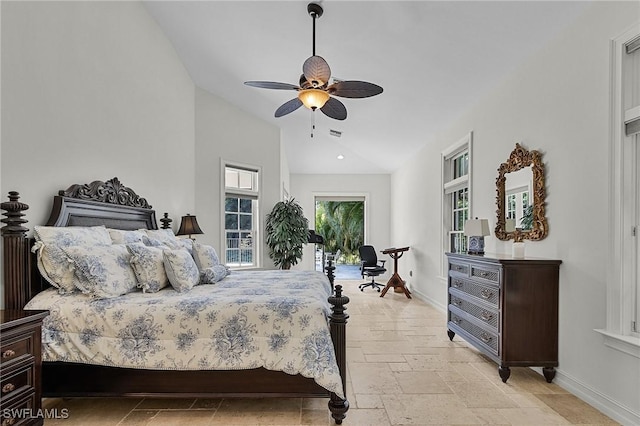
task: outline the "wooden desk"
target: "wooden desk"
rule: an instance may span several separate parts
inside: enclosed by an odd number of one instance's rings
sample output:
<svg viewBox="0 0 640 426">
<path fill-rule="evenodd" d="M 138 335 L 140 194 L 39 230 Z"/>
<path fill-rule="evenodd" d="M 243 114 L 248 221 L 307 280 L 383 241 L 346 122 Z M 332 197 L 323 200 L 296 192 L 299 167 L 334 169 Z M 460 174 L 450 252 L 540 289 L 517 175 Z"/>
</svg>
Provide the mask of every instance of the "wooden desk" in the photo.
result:
<svg viewBox="0 0 640 426">
<path fill-rule="evenodd" d="M 392 276 L 387 283 L 380 296 L 380 297 L 384 297 L 389 288 L 393 287 L 395 292 L 403 292 L 407 297 L 407 298 L 411 299 L 410 293 L 405 285 L 405 281 L 399 276 L 398 271 L 398 260 L 405 252 L 409 250 L 409 247 L 404 247 L 400 248 L 389 248 L 382 250 L 382 254 L 388 254 L 394 261 L 394 272 Z"/>
</svg>

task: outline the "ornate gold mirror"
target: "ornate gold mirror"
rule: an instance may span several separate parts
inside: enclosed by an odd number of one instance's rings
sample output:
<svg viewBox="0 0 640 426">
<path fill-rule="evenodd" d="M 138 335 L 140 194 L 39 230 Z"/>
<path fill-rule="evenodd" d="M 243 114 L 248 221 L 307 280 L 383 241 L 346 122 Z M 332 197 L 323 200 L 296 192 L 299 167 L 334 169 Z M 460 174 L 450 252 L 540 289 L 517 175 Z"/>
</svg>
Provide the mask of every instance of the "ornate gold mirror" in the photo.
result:
<svg viewBox="0 0 640 426">
<path fill-rule="evenodd" d="M 496 182 L 497 222 L 494 235 L 501 240 L 512 240 L 519 242 L 525 239 L 532 240 L 542 240 L 547 236 L 548 228 L 545 212 L 545 199 L 546 195 L 544 165 L 541 159 L 541 155 L 537 150 L 529 151 L 517 143 L 515 148 L 511 153 L 508 160 L 500 165 Z"/>
</svg>

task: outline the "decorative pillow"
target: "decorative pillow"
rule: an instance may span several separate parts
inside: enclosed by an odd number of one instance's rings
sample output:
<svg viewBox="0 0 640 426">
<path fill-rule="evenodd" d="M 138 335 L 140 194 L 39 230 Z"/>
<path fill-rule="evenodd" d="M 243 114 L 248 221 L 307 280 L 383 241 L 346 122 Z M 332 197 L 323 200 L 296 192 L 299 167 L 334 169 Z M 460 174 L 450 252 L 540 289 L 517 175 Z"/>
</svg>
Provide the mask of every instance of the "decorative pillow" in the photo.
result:
<svg viewBox="0 0 640 426">
<path fill-rule="evenodd" d="M 143 292 L 154 293 L 169 285 L 169 282 L 165 270 L 163 260 L 163 252 L 161 248 L 152 247 L 148 247 L 141 243 L 127 244 L 127 249 L 131 255 L 131 260 L 130 262 L 138 282 L 138 287 L 142 288 Z"/>
<path fill-rule="evenodd" d="M 183 249 L 179 250 L 172 250 L 163 250 L 163 260 L 166 273 L 171 284 L 174 289 L 179 292 L 186 292 L 199 283 L 199 271 L 192 257 L 187 250 Z"/>
<path fill-rule="evenodd" d="M 206 269 L 214 266 L 220 264 L 219 259 L 214 247 L 195 242 L 193 244 L 193 257 L 199 270 L 202 271 Z"/>
<path fill-rule="evenodd" d="M 224 265 L 219 264 L 213 266 L 209 268 L 203 269 L 200 274 L 200 284 L 212 284 L 217 282 L 221 280 L 227 276 L 230 272 L 228 268 Z"/>
<path fill-rule="evenodd" d="M 62 249 L 73 262 L 76 268 L 76 273 L 81 279 L 78 283 L 78 288 L 84 293 L 96 299 L 115 297 L 134 291 L 137 286 L 135 274 L 130 264 L 131 256 L 125 245 L 111 245 L 107 246 L 80 247 L 78 246 L 69 247 Z"/>
<path fill-rule="evenodd" d="M 105 226 L 87 227 L 64 227 L 34 226 L 34 235 L 36 242 L 32 250 L 37 252 L 37 265 L 42 276 L 62 293 L 75 291 L 78 280 L 74 273 L 73 265 L 62 249 L 66 247 L 77 246 L 89 247 L 94 246 L 111 246 L 111 238 Z"/>
<path fill-rule="evenodd" d="M 142 242 L 143 238 L 146 234 L 138 230 L 133 231 L 129 231 L 114 229 L 108 229 L 109 234 L 111 238 L 113 244 L 129 244 Z"/>
<path fill-rule="evenodd" d="M 178 243 L 179 247 L 177 248 L 182 248 L 186 249 L 193 257 L 193 252 L 194 242 L 193 240 L 186 238 L 188 239 L 178 239 L 179 245 Z"/>
<path fill-rule="evenodd" d="M 145 233 L 149 238 L 161 241 L 166 245 L 171 247 L 176 245 L 180 244 L 178 238 L 174 234 L 171 228 L 167 229 L 149 230 L 139 230 Z"/>
</svg>

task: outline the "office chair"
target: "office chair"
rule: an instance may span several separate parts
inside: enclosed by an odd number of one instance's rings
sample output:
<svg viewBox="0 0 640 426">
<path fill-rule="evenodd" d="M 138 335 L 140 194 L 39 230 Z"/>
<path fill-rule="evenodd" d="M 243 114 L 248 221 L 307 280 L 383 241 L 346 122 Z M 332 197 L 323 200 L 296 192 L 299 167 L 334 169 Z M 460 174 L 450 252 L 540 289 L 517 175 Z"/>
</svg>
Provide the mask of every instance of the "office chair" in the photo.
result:
<svg viewBox="0 0 640 426">
<path fill-rule="evenodd" d="M 384 266 L 385 260 L 378 261 L 375 249 L 370 245 L 364 245 L 359 248 L 359 252 L 361 260 L 360 265 L 361 274 L 363 278 L 366 276 L 371 277 L 371 282 L 364 283 L 359 285 L 359 289 L 362 291 L 367 287 L 371 286 L 380 292 L 380 287 L 384 287 L 384 285 L 375 282 L 375 277 L 380 275 L 387 271 Z"/>
</svg>

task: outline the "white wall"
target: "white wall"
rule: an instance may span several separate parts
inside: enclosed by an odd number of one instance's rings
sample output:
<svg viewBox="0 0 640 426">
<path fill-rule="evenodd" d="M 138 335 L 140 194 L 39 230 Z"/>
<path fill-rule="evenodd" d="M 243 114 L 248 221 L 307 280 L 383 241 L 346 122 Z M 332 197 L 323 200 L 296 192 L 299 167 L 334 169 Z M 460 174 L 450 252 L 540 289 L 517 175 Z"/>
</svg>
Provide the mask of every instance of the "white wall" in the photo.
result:
<svg viewBox="0 0 640 426">
<path fill-rule="evenodd" d="M 27 217 L 31 225 L 42 224 L 48 217 L 54 194 L 72 184 L 117 177 L 147 199 L 160 212 L 168 211 L 174 217 L 193 207 L 194 118 L 194 85 L 172 46 L 141 4 L 132 2 L 2 2 L 2 136 L 1 191 L 3 201 L 9 190 L 17 190 L 30 206 Z"/>
<path fill-rule="evenodd" d="M 280 132 L 278 128 L 242 111 L 236 107 L 200 88 L 196 88 L 195 140 L 196 152 L 195 166 L 196 174 L 195 188 L 196 212 L 199 224 L 205 233 L 197 238 L 201 242 L 213 245 L 222 257 L 223 251 L 222 235 L 221 172 L 221 160 L 261 167 L 261 178 L 260 229 L 264 229 L 264 217 L 281 198 L 282 184 L 281 173 Z M 269 259 L 266 247 L 263 243 L 261 249 L 262 267 L 273 268 L 273 262 Z"/>
<path fill-rule="evenodd" d="M 606 258 L 608 215 L 609 41 L 640 19 L 640 4 L 636 2 L 595 2 L 588 11 L 555 41 L 538 52 L 490 94 L 472 107 L 449 128 L 429 141 L 427 146 L 414 160 L 392 175 L 392 242 L 408 241 L 413 247 L 404 261 L 414 270 L 413 291 L 444 309 L 446 305 L 446 282 L 439 274 L 440 246 L 439 242 L 441 198 L 440 177 L 440 152 L 473 129 L 473 216 L 489 218 L 493 228 L 495 224 L 495 181 L 499 164 L 505 162 L 517 141 L 530 149 L 541 150 L 546 167 L 549 236 L 541 242 L 526 242 L 527 255 L 561 259 L 560 293 L 559 366 L 556 381 L 620 421 L 629 424 L 640 424 L 640 363 L 638 359 L 604 346 L 602 336 L 592 330 L 606 327 Z M 511 243 L 486 237 L 487 251 L 510 253 Z"/>
<path fill-rule="evenodd" d="M 362 175 L 358 174 L 350 175 L 318 175 L 292 174 L 290 179 L 291 185 L 291 195 L 300 203 L 306 216 L 309 220 L 309 227 L 313 230 L 315 221 L 315 196 L 340 195 L 365 195 L 366 199 L 365 206 L 365 243 L 373 245 L 378 251 L 390 246 L 390 175 Z M 302 261 L 297 265 L 297 269 L 313 270 L 315 268 L 314 245 L 305 246 Z M 388 272 L 381 280 L 390 275 L 392 268 L 388 268 Z"/>
</svg>

